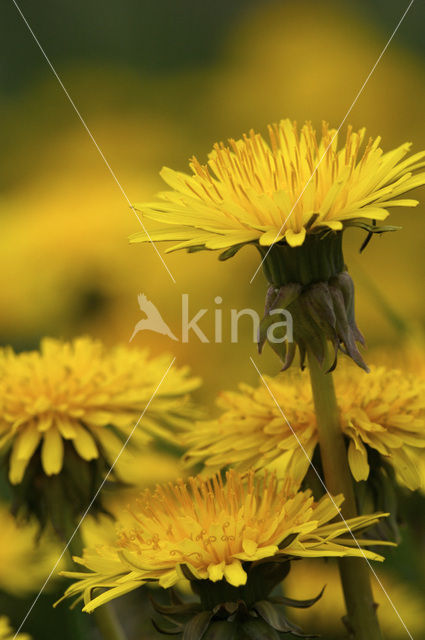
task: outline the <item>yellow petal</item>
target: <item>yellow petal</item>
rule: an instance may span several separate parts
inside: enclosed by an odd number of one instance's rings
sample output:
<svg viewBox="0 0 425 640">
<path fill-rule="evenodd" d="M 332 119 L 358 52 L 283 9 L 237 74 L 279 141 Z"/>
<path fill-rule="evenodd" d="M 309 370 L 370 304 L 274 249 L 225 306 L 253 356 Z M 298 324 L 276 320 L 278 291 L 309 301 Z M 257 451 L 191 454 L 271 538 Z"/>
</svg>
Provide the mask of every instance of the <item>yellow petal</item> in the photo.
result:
<svg viewBox="0 0 425 640">
<path fill-rule="evenodd" d="M 263 246 L 269 246 L 280 241 L 284 237 L 283 233 L 279 232 L 279 229 L 271 229 L 260 235 L 259 240 L 259 244 Z"/>
<path fill-rule="evenodd" d="M 94 439 L 90 433 L 85 429 L 78 425 L 74 425 L 75 435 L 72 441 L 75 449 L 82 459 L 86 460 L 90 460 L 94 459 L 98 457 L 98 450 Z"/>
<path fill-rule="evenodd" d="M 398 449 L 393 452 L 392 463 L 400 479 L 409 489 L 413 491 L 417 489 L 421 486 L 421 479 L 418 468 L 414 461 L 410 459 L 406 451 L 402 449 Z"/>
<path fill-rule="evenodd" d="M 294 247 L 302 245 L 305 239 L 306 233 L 306 229 L 302 227 L 301 231 L 297 232 L 293 231 L 292 229 L 288 229 L 285 235 L 286 240 L 291 247 Z"/>
<path fill-rule="evenodd" d="M 234 586 L 240 586 L 246 584 L 247 579 L 247 575 L 242 566 L 240 560 L 234 560 L 231 565 L 226 565 L 224 569 L 224 575 L 227 581 Z"/>
<path fill-rule="evenodd" d="M 178 581 L 178 575 L 175 569 L 172 570 L 167 572 L 162 575 L 159 581 L 159 583 L 161 587 L 166 589 L 171 587 L 175 585 Z"/>
<path fill-rule="evenodd" d="M 59 473 L 62 467 L 64 450 L 63 440 L 56 428 L 52 428 L 45 433 L 43 442 L 41 455 L 43 468 L 47 476 Z"/>
<path fill-rule="evenodd" d="M 257 544 L 258 543 L 253 540 L 248 539 L 244 539 L 242 542 L 242 546 L 245 553 L 250 556 L 254 555 L 257 549 Z"/>
<path fill-rule="evenodd" d="M 110 428 L 106 427 L 100 427 L 93 430 L 97 440 L 99 441 L 104 451 L 106 456 L 113 461 L 120 451 L 123 445 L 122 441 L 116 436 Z"/>
<path fill-rule="evenodd" d="M 57 417 L 55 420 L 56 427 L 58 428 L 63 438 L 68 439 L 75 437 L 76 433 L 75 427 L 75 423 L 66 416 L 61 417 Z"/>
<path fill-rule="evenodd" d="M 35 427 L 34 423 L 30 423 L 21 430 L 16 439 L 14 449 L 17 459 L 22 460 L 29 460 L 37 448 L 42 436 L 40 432 Z"/>
<path fill-rule="evenodd" d="M 127 593 L 140 587 L 143 583 L 141 580 L 132 582 L 112 588 L 91 600 L 85 599 L 86 604 L 82 610 L 87 613 L 91 613 L 98 607 L 106 603 Z M 92 589 L 90 589 L 90 594 L 91 596 Z"/>
<path fill-rule="evenodd" d="M 15 443 L 10 460 L 9 477 L 9 481 L 14 485 L 18 484 L 22 481 L 26 468 L 28 464 L 28 460 L 18 458 L 16 452 L 17 448 Z"/>
<path fill-rule="evenodd" d="M 52 417 L 51 413 L 46 413 L 41 415 L 40 415 L 37 420 L 37 427 L 40 432 L 45 432 L 50 429 L 50 428 L 52 424 Z"/>
<path fill-rule="evenodd" d="M 222 562 L 218 564 L 212 564 L 208 566 L 208 577 L 212 582 L 216 582 L 222 579 L 224 574 L 224 570 L 225 564 L 226 563 Z"/>
<path fill-rule="evenodd" d="M 338 220 L 324 220 L 320 222 L 320 224 L 329 228 L 336 231 L 341 230 L 342 230 L 343 226 L 342 222 Z"/>
<path fill-rule="evenodd" d="M 367 459 L 367 452 L 363 447 L 357 448 L 356 444 L 352 440 L 349 446 L 348 455 L 348 459 L 350 468 L 353 475 L 356 481 L 366 480 L 368 478 L 370 469 Z"/>
</svg>

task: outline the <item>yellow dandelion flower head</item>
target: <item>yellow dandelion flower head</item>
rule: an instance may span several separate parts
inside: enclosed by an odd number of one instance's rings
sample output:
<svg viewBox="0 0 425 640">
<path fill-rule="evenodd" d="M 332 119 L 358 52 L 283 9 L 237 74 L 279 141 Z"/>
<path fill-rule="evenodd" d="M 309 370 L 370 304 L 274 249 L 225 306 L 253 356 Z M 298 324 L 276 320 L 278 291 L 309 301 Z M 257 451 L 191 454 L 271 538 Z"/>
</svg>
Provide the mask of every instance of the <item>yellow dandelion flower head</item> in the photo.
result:
<svg viewBox="0 0 425 640">
<path fill-rule="evenodd" d="M 183 575 L 181 568 L 186 567 L 195 580 L 225 581 L 237 587 L 246 583 L 249 564 L 282 554 L 292 557 L 363 555 L 352 539 L 341 518 L 332 524 L 343 496 L 336 497 L 333 503 L 328 495 L 315 503 L 310 491 L 297 491 L 293 481 L 287 480 L 280 485 L 274 473 L 257 478 L 252 471 L 246 478 L 232 470 L 226 473 L 226 482 L 218 475 L 206 480 L 198 476 L 186 482 L 158 486 L 154 492 L 145 490 L 133 512 L 133 526 L 123 528 L 119 533 L 115 544 L 88 551 L 77 562 L 88 568 L 90 573 L 64 573 L 78 581 L 66 591 L 66 596 L 83 595 L 88 611 L 151 580 L 156 580 L 164 589 L 173 586 Z M 350 527 L 363 528 L 378 521 L 382 514 L 374 514 L 347 521 Z M 109 589 L 92 600 L 92 593 L 97 588 Z M 366 549 L 366 556 L 373 559 L 383 559 Z"/>
<path fill-rule="evenodd" d="M 0 519 L 1 523 L 0 534 L 0 589 L 15 596 L 24 596 L 39 589 L 55 563 L 60 553 L 57 543 L 46 535 L 40 541 L 36 543 L 37 526 L 34 522 L 24 526 L 18 526 L 7 505 L 0 503 Z"/>
<path fill-rule="evenodd" d="M 421 486 L 422 480 L 417 461 L 425 447 L 425 380 L 420 376 L 402 371 L 379 366 L 371 368 L 371 372 L 368 376 L 360 375 L 350 366 L 338 372 L 339 399 L 342 428 L 349 440 L 348 458 L 351 470 L 356 480 L 366 480 L 370 472 L 368 449 L 375 450 L 392 465 L 399 481 L 410 489 L 415 490 Z"/>
<path fill-rule="evenodd" d="M 211 473 L 230 466 L 243 473 L 251 469 L 285 469 L 285 474 L 294 479 L 302 480 L 309 465 L 306 453 L 310 458 L 317 443 L 316 423 L 310 385 L 307 377 L 286 372 L 285 377 L 265 378 L 268 389 L 262 382 L 257 388 L 241 383 L 238 391 L 220 392 L 216 403 L 221 412 L 218 418 L 191 425 L 183 434 L 183 441 L 187 449 L 184 459 L 187 465 L 191 466 L 200 462 L 204 463 L 207 471 Z M 296 428 L 297 438 L 293 436 L 292 425 Z M 288 422 L 284 418 L 279 407 L 285 412 Z M 270 390 L 277 401 L 277 405 L 271 395 Z"/>
<path fill-rule="evenodd" d="M 10 625 L 9 620 L 6 616 L 0 616 L 0 640 L 15 640 L 31 640 L 30 636 L 26 633 L 22 634 L 20 632 L 17 636 Z"/>
<path fill-rule="evenodd" d="M 199 248 L 228 250 L 251 242 L 266 246 L 285 240 L 292 247 L 302 245 L 307 234 L 325 230 L 341 231 L 346 224 L 384 220 L 388 215 L 387 208 L 395 206 L 416 206 L 417 200 L 399 198 L 406 192 L 425 183 L 425 173 L 414 173 L 425 166 L 425 151 L 414 154 L 403 160 L 411 146 L 406 143 L 386 153 L 380 148 L 380 136 L 364 144 L 365 128 L 355 132 L 348 126 L 345 143 L 339 148 L 337 131 L 323 122 L 320 140 L 311 123 L 307 121 L 299 130 L 295 122 L 286 119 L 268 128 L 269 140 L 252 130 L 241 139 L 215 145 L 208 157 L 208 163 L 202 166 L 195 157 L 190 164 L 192 175 L 163 168 L 160 175 L 172 190 L 160 194 L 160 201 L 136 205 L 147 218 L 170 225 L 170 229 L 165 228 L 133 234 L 132 242 L 159 241 L 179 241 L 168 250 Z"/>
<path fill-rule="evenodd" d="M 317 426 L 308 378 L 303 373 L 271 379 L 266 377 L 267 389 L 262 381 L 257 389 L 242 384 L 238 392 L 222 393 L 217 400 L 222 412 L 218 418 L 194 424 L 182 436 L 188 449 L 185 458 L 187 464 L 204 463 L 207 471 L 213 471 L 230 465 L 244 472 L 251 464 L 257 469 L 276 469 L 301 481 L 306 472 L 318 441 Z M 425 445 L 425 381 L 422 376 L 381 366 L 372 366 L 369 375 L 347 364 L 337 370 L 335 379 L 340 412 L 341 428 L 348 440 L 348 458 L 352 474 L 357 481 L 366 480 L 370 472 L 369 458 L 373 450 L 394 468 L 398 481 L 414 491 L 423 483 L 422 463 Z"/>
<path fill-rule="evenodd" d="M 171 356 L 151 358 L 146 351 L 122 346 L 108 349 L 100 342 L 82 336 L 69 343 L 47 338 L 42 341 L 40 350 L 16 354 L 9 348 L 0 350 L 0 445 L 10 450 L 9 477 L 11 484 L 20 484 L 31 459 L 39 452 L 43 471 L 48 476 L 59 474 L 63 468 L 65 447 L 71 447 L 74 454 L 86 461 L 98 458 L 101 453 L 112 463 L 135 423 L 151 400 L 135 437 L 135 442 L 146 443 L 153 434 L 167 434 L 172 426 L 186 422 L 193 411 L 188 394 L 201 383 L 198 379 L 190 376 L 187 368 L 172 367 L 152 400 L 152 396 L 171 361 Z"/>
</svg>

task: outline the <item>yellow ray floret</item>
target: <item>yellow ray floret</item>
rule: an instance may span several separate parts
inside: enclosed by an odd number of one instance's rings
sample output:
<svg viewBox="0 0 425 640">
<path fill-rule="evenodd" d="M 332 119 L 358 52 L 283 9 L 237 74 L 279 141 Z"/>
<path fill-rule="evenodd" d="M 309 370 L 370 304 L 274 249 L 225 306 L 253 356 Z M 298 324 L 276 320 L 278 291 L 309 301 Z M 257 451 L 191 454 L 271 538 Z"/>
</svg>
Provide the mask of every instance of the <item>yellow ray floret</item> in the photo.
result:
<svg viewBox="0 0 425 640">
<path fill-rule="evenodd" d="M 268 388 L 262 383 L 256 388 L 241 384 L 239 392 L 226 392 L 219 395 L 218 405 L 223 411 L 218 418 L 191 426 L 182 438 L 189 449 L 185 457 L 188 464 L 203 462 L 211 472 L 229 465 L 243 471 L 252 467 L 256 469 L 275 468 L 300 480 L 304 477 L 318 440 L 316 420 L 309 382 L 305 374 L 294 374 L 290 377 L 266 378 Z M 358 481 L 367 479 L 370 471 L 367 449 L 375 449 L 392 465 L 400 482 L 413 490 L 419 488 L 423 481 L 418 463 L 425 447 L 425 383 L 422 376 L 382 367 L 372 367 L 369 375 L 347 364 L 336 371 L 335 377 L 340 413 L 341 429 L 349 440 L 348 457 L 353 476 Z"/>
<path fill-rule="evenodd" d="M 234 586 L 246 584 L 248 564 L 283 554 L 294 557 L 344 556 L 366 556 L 371 559 L 383 559 L 369 550 L 362 551 L 356 546 L 343 521 L 339 517 L 333 522 L 343 500 L 343 496 L 336 496 L 334 504 L 328 495 L 315 503 L 310 491 L 299 492 L 289 479 L 280 485 L 274 474 L 255 478 L 253 471 L 245 478 L 233 471 L 226 473 L 226 484 L 218 475 L 208 480 L 197 477 L 185 482 L 160 486 L 153 493 L 148 490 L 142 495 L 133 511 L 133 526 L 121 530 L 114 545 L 87 551 L 75 561 L 89 569 L 90 573 L 64 573 L 76 581 L 64 595 L 84 597 L 86 611 L 91 611 L 100 605 L 133 589 L 150 580 L 156 580 L 164 589 L 172 586 L 182 577 L 181 566 L 185 565 L 196 579 L 205 579 L 215 582 L 223 580 Z M 384 514 L 374 514 L 349 520 L 348 525 L 353 530 L 362 529 L 376 522 Z M 96 588 L 105 590 L 100 596 L 93 592 Z M 361 544 L 371 544 L 361 540 Z"/>
<path fill-rule="evenodd" d="M 365 128 L 355 132 L 348 126 L 345 144 L 338 149 L 338 133 L 323 122 L 320 140 L 309 121 L 299 130 L 296 124 L 286 119 L 268 128 L 268 141 L 252 130 L 240 140 L 229 139 L 228 145 L 216 144 L 208 157 L 208 163 L 203 165 L 194 157 L 190 164 L 192 174 L 181 173 L 164 167 L 160 174 L 172 190 L 159 194 L 160 201 L 135 205 L 147 218 L 169 225 L 160 229 L 137 233 L 130 237 L 132 242 L 161 241 L 178 241 L 169 251 L 192 247 L 223 250 L 253 242 L 269 246 L 284 239 L 291 247 L 303 244 L 306 234 L 328 229 L 339 231 L 349 222 L 384 220 L 388 215 L 388 208 L 396 206 L 416 206 L 418 201 L 399 197 L 425 183 L 425 172 L 416 172 L 425 166 L 425 150 L 402 160 L 410 150 L 410 144 L 406 143 L 386 153 L 380 148 L 380 137 L 370 138 L 364 145 Z"/>
<path fill-rule="evenodd" d="M 9 478 L 12 484 L 20 484 L 32 457 L 39 454 L 44 472 L 47 476 L 59 474 L 63 466 L 65 446 L 69 443 L 81 459 L 88 461 L 99 457 L 101 451 L 112 463 L 141 413 L 145 408 L 171 361 L 171 356 L 150 358 L 146 351 L 126 347 L 106 348 L 98 341 L 87 338 L 79 338 L 70 343 L 44 338 L 39 351 L 16 354 L 9 348 L 0 350 L 0 445 L 10 451 Z M 151 402 L 134 439 L 145 444 L 153 433 L 164 432 L 164 427 L 180 426 L 195 414 L 187 395 L 200 384 L 199 379 L 191 377 L 187 368 L 172 367 Z"/>
</svg>

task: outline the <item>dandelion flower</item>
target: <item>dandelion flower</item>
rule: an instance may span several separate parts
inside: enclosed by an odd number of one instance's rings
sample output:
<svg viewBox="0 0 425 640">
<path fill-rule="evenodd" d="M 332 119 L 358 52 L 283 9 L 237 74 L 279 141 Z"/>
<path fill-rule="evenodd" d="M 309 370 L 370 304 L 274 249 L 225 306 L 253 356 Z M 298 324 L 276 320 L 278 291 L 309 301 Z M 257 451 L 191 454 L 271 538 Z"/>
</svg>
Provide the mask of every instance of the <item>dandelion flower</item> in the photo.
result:
<svg viewBox="0 0 425 640">
<path fill-rule="evenodd" d="M 160 194 L 161 201 L 137 206 L 147 218 L 164 223 L 171 228 L 148 232 L 153 241 L 168 240 L 179 241 L 168 250 L 187 248 L 228 249 L 243 244 L 257 242 L 264 247 L 284 240 L 292 247 L 303 245 L 307 235 L 326 230 L 339 231 L 353 222 L 384 220 L 388 215 L 388 208 L 396 206 L 417 206 L 417 200 L 399 198 L 405 193 L 425 183 L 425 173 L 413 174 L 425 166 L 425 152 L 416 153 L 403 160 L 410 150 L 410 144 L 406 143 L 384 154 L 380 146 L 381 138 L 369 139 L 363 149 L 365 128 L 355 132 L 349 126 L 344 145 L 338 150 L 338 133 L 323 122 L 320 140 L 309 121 L 299 130 L 296 124 L 286 119 L 268 128 L 269 142 L 252 130 L 241 139 L 215 145 L 204 166 L 194 157 L 190 164 L 192 175 L 164 168 L 160 175 L 172 190 Z M 132 242 L 148 241 L 147 235 L 143 232 L 132 235 Z"/>
<path fill-rule="evenodd" d="M 339 399 L 342 428 L 349 441 L 348 458 L 353 477 L 358 481 L 367 479 L 371 469 L 370 454 L 373 449 L 390 463 L 402 484 L 413 490 L 420 488 L 421 480 L 415 461 L 425 447 L 425 380 L 410 373 L 374 366 L 370 375 L 365 377 L 349 369 L 342 371 L 337 379 L 340 390 Z"/>
<path fill-rule="evenodd" d="M 43 339 L 40 350 L 18 354 L 7 348 L 0 351 L 0 443 L 7 455 L 10 483 L 18 487 L 17 492 L 34 492 L 37 488 L 50 494 L 51 500 L 58 501 L 53 478 L 63 476 L 62 489 L 66 491 L 65 503 L 86 505 L 103 478 L 106 469 L 111 466 L 139 417 L 150 402 L 130 445 L 136 446 L 145 445 L 155 435 L 169 433 L 170 428 L 186 424 L 188 419 L 196 414 L 190 402 L 189 393 L 199 385 L 199 379 L 191 377 L 187 368 L 172 367 L 158 390 L 157 387 L 172 359 L 168 356 L 150 358 L 146 351 L 126 347 L 106 348 L 100 342 L 87 338 L 79 338 L 69 343 L 51 339 Z M 37 500 L 34 495 L 30 500 L 33 509 L 37 509 Z"/>
<path fill-rule="evenodd" d="M 190 251 L 205 249 L 222 251 L 221 260 L 231 257 L 244 245 L 251 244 L 259 250 L 265 275 L 270 285 L 267 295 L 265 313 L 260 332 L 260 348 L 267 339 L 287 368 L 292 364 L 298 346 L 302 365 L 308 348 L 324 368 L 335 366 L 339 348 L 367 371 L 356 343 L 363 343 L 363 338 L 355 323 L 353 283 L 346 269 L 342 249 L 342 231 L 349 226 L 357 226 L 372 234 L 396 229 L 375 224 L 388 218 L 388 209 L 396 206 L 415 207 L 418 201 L 400 196 L 425 183 L 425 150 L 409 156 L 410 144 L 406 143 L 386 153 L 380 147 L 380 137 L 365 141 L 365 128 L 355 132 L 348 126 L 345 144 L 338 147 L 338 132 L 323 122 L 320 140 L 309 121 L 299 129 L 296 124 L 287 119 L 269 127 L 269 142 L 253 130 L 241 139 L 215 145 L 204 166 L 194 157 L 190 163 L 191 175 L 164 168 L 160 175 L 172 189 L 159 195 L 160 201 L 136 205 L 145 217 L 165 224 L 163 228 L 132 234 L 130 242 L 175 241 L 169 250 L 186 249 Z M 293 341 L 279 340 L 269 332 L 274 320 L 280 323 L 284 309 L 293 316 Z M 333 345 L 334 361 L 327 362 L 327 341 Z"/>
<path fill-rule="evenodd" d="M 257 389 L 242 384 L 239 391 L 219 394 L 218 405 L 223 412 L 217 419 L 198 423 L 182 436 L 188 449 L 185 458 L 188 464 L 203 462 L 211 473 L 230 464 L 243 472 L 250 468 L 280 468 L 280 473 L 288 473 L 300 480 L 304 477 L 318 441 L 317 427 L 312 396 L 307 379 L 302 374 L 290 377 L 266 378 L 267 384 L 282 410 L 262 382 Z M 377 454 L 392 467 L 400 482 L 413 491 L 421 486 L 421 477 L 417 461 L 425 446 L 425 381 L 413 374 L 383 367 L 373 367 L 367 377 L 359 370 L 346 366 L 338 370 L 335 381 L 340 411 L 341 428 L 348 441 L 348 458 L 351 471 L 357 481 L 368 479 L 371 466 L 370 456 Z M 284 419 L 281 411 L 286 415 L 288 422 Z"/>
<path fill-rule="evenodd" d="M 92 611 L 100 605 L 134 589 L 148 581 L 156 581 L 164 588 L 173 587 L 182 576 L 190 576 L 193 581 L 225 584 L 236 588 L 246 585 L 251 565 L 255 563 L 291 557 L 362 556 L 342 521 L 331 522 L 336 516 L 335 506 L 327 495 L 315 503 L 310 491 L 298 492 L 293 482 L 287 481 L 280 485 L 275 474 L 256 478 L 252 471 L 246 480 L 234 471 L 228 471 L 225 485 L 218 474 L 207 481 L 199 477 L 175 484 L 159 485 L 153 493 L 149 489 L 143 493 L 133 513 L 133 526 L 121 530 L 114 545 L 86 551 L 83 558 L 76 558 L 77 562 L 87 568 L 90 572 L 64 573 L 77 581 L 67 589 L 66 596 L 85 597 L 85 611 Z M 382 514 L 374 514 L 349 520 L 348 524 L 353 530 L 362 529 L 378 521 Z M 376 553 L 366 550 L 365 555 L 371 559 L 382 560 Z M 99 588 L 107 591 L 94 597 L 93 591 Z M 343 502 L 343 496 L 336 496 L 335 501 L 338 506 Z"/>
<path fill-rule="evenodd" d="M 25 633 L 16 635 L 10 625 L 8 618 L 4 616 L 0 616 L 0 640 L 31 640 L 29 635 Z"/>
</svg>

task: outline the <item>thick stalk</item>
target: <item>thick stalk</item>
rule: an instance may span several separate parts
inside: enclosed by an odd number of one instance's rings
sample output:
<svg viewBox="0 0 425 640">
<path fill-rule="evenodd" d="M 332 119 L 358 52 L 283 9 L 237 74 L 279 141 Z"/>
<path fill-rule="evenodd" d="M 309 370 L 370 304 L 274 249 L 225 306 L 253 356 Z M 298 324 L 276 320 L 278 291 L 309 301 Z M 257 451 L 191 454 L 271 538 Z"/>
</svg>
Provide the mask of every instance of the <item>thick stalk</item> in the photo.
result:
<svg viewBox="0 0 425 640">
<path fill-rule="evenodd" d="M 104 604 L 93 612 L 93 617 L 100 632 L 104 640 L 126 640 L 124 632 L 113 609 L 110 604 Z M 83 548 L 82 538 L 79 530 L 78 529 L 69 546 L 69 552 L 71 556 L 81 556 Z M 70 531 L 67 531 L 67 538 L 70 539 L 74 529 L 74 525 L 70 523 L 70 525 L 66 527 Z"/>
<path fill-rule="evenodd" d="M 115 611 L 110 604 L 105 604 L 95 610 L 93 614 L 99 630 L 104 640 L 126 640 L 124 633 L 120 625 L 117 617 Z"/>
<path fill-rule="evenodd" d="M 346 447 L 340 426 L 339 413 L 333 381 L 332 374 L 323 372 L 315 357 L 309 354 L 309 369 L 317 420 L 321 459 L 327 488 L 332 495 L 342 494 L 346 497 L 342 507 L 342 513 L 345 518 L 356 517 L 357 509 L 352 480 L 348 464 Z M 355 640 L 382 640 L 382 635 L 378 620 L 370 582 L 370 570 L 365 560 L 358 558 L 343 558 L 338 561 L 348 616 L 347 625 Z"/>
</svg>

